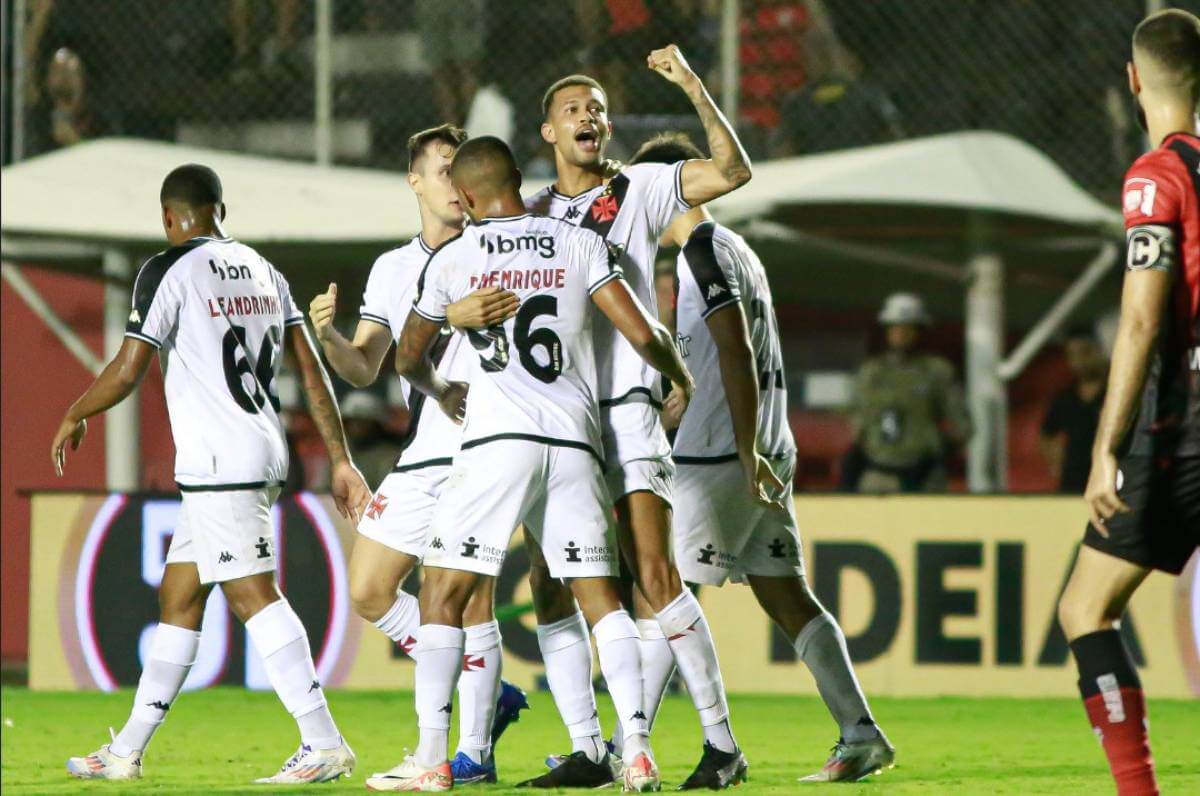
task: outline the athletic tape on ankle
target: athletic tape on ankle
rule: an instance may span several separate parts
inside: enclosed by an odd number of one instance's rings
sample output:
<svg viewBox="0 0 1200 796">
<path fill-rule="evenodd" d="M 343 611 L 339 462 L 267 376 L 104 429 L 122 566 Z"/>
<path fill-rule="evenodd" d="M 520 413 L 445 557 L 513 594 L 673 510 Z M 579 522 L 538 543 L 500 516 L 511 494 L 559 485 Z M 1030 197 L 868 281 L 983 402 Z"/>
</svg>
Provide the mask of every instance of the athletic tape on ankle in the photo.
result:
<svg viewBox="0 0 1200 796">
<path fill-rule="evenodd" d="M 548 625 L 538 625 L 537 632 L 539 647 L 543 653 L 561 650 L 580 642 L 587 643 L 588 639 L 588 633 L 587 626 L 582 613 L 577 613 L 572 616 Z"/>
<path fill-rule="evenodd" d="M 246 621 L 245 628 L 260 656 L 265 659 L 286 646 L 300 639 L 306 638 L 304 628 L 300 620 L 285 600 L 279 600 L 268 605 Z"/>
<path fill-rule="evenodd" d="M 465 636 L 464 653 L 473 654 L 484 652 L 500 646 L 502 640 L 499 623 L 494 620 L 490 622 L 464 628 Z"/>
<path fill-rule="evenodd" d="M 191 629 L 160 623 L 154 633 L 149 652 L 149 659 L 161 661 L 179 666 L 189 667 L 194 664 L 199 646 L 200 633 Z"/>
<path fill-rule="evenodd" d="M 625 609 L 619 609 L 609 613 L 599 620 L 592 630 L 598 644 L 605 644 L 615 641 L 628 638 L 639 639 L 636 626 Z"/>
</svg>

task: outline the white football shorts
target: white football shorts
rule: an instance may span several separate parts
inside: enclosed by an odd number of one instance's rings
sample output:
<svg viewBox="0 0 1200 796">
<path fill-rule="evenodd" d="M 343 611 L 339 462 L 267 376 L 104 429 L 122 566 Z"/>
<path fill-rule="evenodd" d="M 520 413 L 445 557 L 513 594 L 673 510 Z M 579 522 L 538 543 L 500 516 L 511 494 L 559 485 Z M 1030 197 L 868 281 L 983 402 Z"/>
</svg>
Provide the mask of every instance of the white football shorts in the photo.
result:
<svg viewBox="0 0 1200 796">
<path fill-rule="evenodd" d="M 792 480 L 795 468 L 794 455 L 786 459 L 771 461 L 772 469 L 786 487 L 783 497 L 786 509 L 762 506 L 751 497 L 739 461 L 699 464 L 678 464 L 673 523 L 673 550 L 680 575 L 687 582 L 719 586 L 729 579 L 742 583 L 745 574 L 778 577 L 804 574 L 803 556 L 792 499 Z"/>
<path fill-rule="evenodd" d="M 563 578 L 616 576 L 618 570 L 617 551 L 609 498 L 598 460 L 589 450 L 518 439 L 504 439 L 464 448 L 455 458 L 450 475 L 436 509 L 424 557 L 424 565 L 469 571 L 494 577 L 499 574 L 513 531 L 522 523 L 542 548 L 552 577 Z"/>
<path fill-rule="evenodd" d="M 254 489 L 187 491 L 181 492 L 181 508 L 166 560 L 166 564 L 193 563 L 197 566 L 201 584 L 218 583 L 276 570 L 271 509 L 280 492 L 278 486 Z"/>
</svg>

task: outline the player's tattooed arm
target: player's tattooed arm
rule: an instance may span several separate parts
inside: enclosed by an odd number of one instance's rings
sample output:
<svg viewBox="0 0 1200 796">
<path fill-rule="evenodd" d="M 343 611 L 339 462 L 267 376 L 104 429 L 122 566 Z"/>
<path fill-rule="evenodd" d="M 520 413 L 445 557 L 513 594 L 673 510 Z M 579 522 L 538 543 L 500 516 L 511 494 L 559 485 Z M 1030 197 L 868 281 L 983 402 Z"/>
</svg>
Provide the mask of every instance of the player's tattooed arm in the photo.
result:
<svg viewBox="0 0 1200 796">
<path fill-rule="evenodd" d="M 321 362 L 306 327 L 302 324 L 287 326 L 287 334 L 300 374 L 310 414 L 324 442 L 331 461 L 331 492 L 340 515 L 356 522 L 370 499 L 371 492 L 362 476 L 352 462 L 333 388 L 327 372 Z"/>
<path fill-rule="evenodd" d="M 331 368 L 342 378 L 356 387 L 366 387 L 375 381 L 392 340 L 387 326 L 366 319 L 360 320 L 356 329 L 353 341 L 348 340 L 332 325 L 336 314 L 337 284 L 331 282 L 326 292 L 318 295 L 310 302 L 309 318 Z"/>
<path fill-rule="evenodd" d="M 398 374 L 416 389 L 438 401 L 440 407 L 455 423 L 461 423 L 465 415 L 465 403 L 468 387 L 464 382 L 448 381 L 438 374 L 428 353 L 442 330 L 442 324 L 431 321 L 414 311 L 410 311 L 397 344 L 395 366 Z"/>
<path fill-rule="evenodd" d="M 69 441 L 72 450 L 77 450 L 87 432 L 86 420 L 115 406 L 131 395 L 140 383 L 156 352 L 156 347 L 142 340 L 126 336 L 116 356 L 108 363 L 88 389 L 68 408 L 53 438 L 51 452 L 53 465 L 57 475 L 62 476 L 66 458 L 65 447 Z"/>
<path fill-rule="evenodd" d="M 682 89 L 694 105 L 705 132 L 711 160 L 688 160 L 681 169 L 681 186 L 684 200 L 693 206 L 705 203 L 730 192 L 749 181 L 752 175 L 750 159 L 729 122 L 718 108 L 700 79 L 692 70 L 677 46 L 673 44 L 651 52 L 647 59 L 648 67 Z"/>
<path fill-rule="evenodd" d="M 1107 534 L 1104 523 L 1118 512 L 1126 512 L 1130 509 L 1117 494 L 1117 455 L 1134 420 L 1149 366 L 1152 350 L 1157 340 L 1172 284 L 1172 273 L 1163 269 L 1128 270 L 1123 283 L 1119 324 L 1113 351 L 1106 394 L 1092 451 L 1092 466 L 1085 494 L 1092 523 L 1100 533 Z"/>
<path fill-rule="evenodd" d="M 784 486 L 757 448 L 757 432 L 759 417 L 759 388 L 755 357 L 744 312 L 740 303 L 733 302 L 710 313 L 705 320 L 718 352 L 718 360 L 723 386 L 731 416 L 738 455 L 752 497 L 764 504 L 777 503 L 784 491 Z"/>
</svg>

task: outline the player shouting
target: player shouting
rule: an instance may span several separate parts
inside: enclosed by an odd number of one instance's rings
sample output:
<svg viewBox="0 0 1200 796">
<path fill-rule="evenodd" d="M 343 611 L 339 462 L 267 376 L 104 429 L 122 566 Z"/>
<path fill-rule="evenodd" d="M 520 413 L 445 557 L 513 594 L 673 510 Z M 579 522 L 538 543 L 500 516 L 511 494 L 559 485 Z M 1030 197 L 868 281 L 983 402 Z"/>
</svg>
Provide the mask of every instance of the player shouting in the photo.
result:
<svg viewBox="0 0 1200 796">
<path fill-rule="evenodd" d="M 1135 161 L 1125 176 L 1123 207 L 1127 236 L 1127 257 L 1119 323 L 1106 395 L 1092 454 L 1092 467 L 1084 496 L 1091 516 L 1074 568 L 1059 604 L 1059 618 L 1079 670 L 1079 688 L 1090 721 L 1105 750 L 1119 795 L 1158 794 L 1147 731 L 1145 702 L 1139 678 L 1117 628 L 1130 598 L 1153 568 L 1178 575 L 1200 544 L 1200 148 L 1195 114 L 1200 95 L 1200 18 L 1181 10 L 1166 10 L 1145 18 L 1134 31 L 1128 79 L 1153 149 Z"/>
<path fill-rule="evenodd" d="M 206 166 L 191 164 L 174 169 L 164 180 L 160 194 L 163 227 L 171 247 L 146 261 L 138 273 L 123 346 L 91 386 L 68 410 L 55 435 L 50 454 L 61 476 L 67 443 L 77 449 L 86 431 L 86 419 L 115 406 L 135 391 L 155 353 L 159 353 L 176 456 L 175 475 L 183 499 L 159 591 L 161 613 L 138 684 L 130 717 L 111 743 L 84 757 L 71 758 L 66 766 L 73 776 L 88 779 L 134 779 L 141 776 L 141 756 L 176 698 L 196 657 L 205 602 L 214 584 L 218 584 L 261 657 L 271 685 L 298 725 L 302 744 L 275 775 L 257 781 L 286 785 L 333 780 L 352 772 L 356 759 L 335 725 L 314 669 L 307 633 L 276 584 L 271 508 L 287 475 L 289 463 L 275 384 L 286 342 L 299 367 L 309 408 L 331 458 L 331 490 L 340 514 L 356 520 L 371 494 L 350 458 L 332 389 L 283 276 L 257 252 L 223 234 L 224 207 L 219 177 Z"/>
<path fill-rule="evenodd" d="M 420 615 L 416 598 L 399 588 L 423 554 L 427 528 L 458 449 L 461 429 L 442 414 L 425 406 L 425 396 L 402 381 L 411 422 L 395 467 L 379 486 L 360 523 L 349 565 L 350 593 L 356 610 L 411 655 Z M 449 170 L 454 151 L 467 138 L 464 130 L 448 124 L 415 133 L 408 141 L 408 182 L 417 198 L 422 224 L 422 233 L 407 244 L 383 253 L 371 268 L 353 341 L 348 340 L 335 329 L 336 285 L 313 299 L 308 312 L 332 370 L 358 388 L 373 383 L 414 302 L 418 276 L 433 250 L 461 232 L 464 215 L 450 183 Z M 461 719 L 459 746 L 452 766 L 456 783 L 496 782 L 497 774 L 491 747 L 510 722 L 528 705 L 521 689 L 500 680 L 502 636 L 493 612 L 492 582 L 484 580 L 468 605 L 465 618 L 466 656 L 470 660 L 458 682 Z M 461 336 L 446 330 L 438 339 L 432 356 L 444 379 L 467 379 L 474 355 Z M 464 311 L 454 319 L 461 325 L 482 325 L 505 319 L 515 310 L 516 300 L 494 299 L 492 315 L 476 317 L 468 313 L 480 309 L 480 297 L 496 296 L 498 287 L 475 292 L 453 309 Z"/>
<path fill-rule="evenodd" d="M 658 414 L 663 404 L 658 377 L 609 323 L 600 318 L 595 329 L 600 407 L 609 489 L 615 501 L 621 549 L 638 585 L 635 596 L 644 670 L 663 671 L 677 663 L 704 729 L 704 753 L 687 786 L 723 787 L 744 778 L 746 764 L 730 728 L 725 692 L 713 639 L 698 600 L 683 585 L 670 557 L 671 496 L 674 467 Z M 653 270 L 659 239 L 677 213 L 730 192 L 751 179 L 750 163 L 736 136 L 677 47 L 673 45 L 651 52 L 646 65 L 688 94 L 706 131 L 711 158 L 669 165 L 647 163 L 632 166 L 607 179 L 604 154 L 612 132 L 604 89 L 594 79 L 576 74 L 553 83 L 544 95 L 542 136 L 553 147 L 557 173 L 555 184 L 528 200 L 530 209 L 600 233 L 620 252 L 620 264 L 633 294 L 656 315 Z M 572 739 L 573 753 L 532 784 L 549 787 L 592 784 L 603 777 L 607 762 L 591 687 L 591 657 L 583 624 L 564 588 L 549 576 L 534 549 L 531 582 L 538 615 L 538 636 L 550 686 Z"/>
<path fill-rule="evenodd" d="M 662 242 L 681 248 L 676 265 L 678 291 L 676 317 L 678 346 L 697 383 L 695 396 L 684 417 L 664 417 L 665 425 L 678 428 L 672 450 L 677 469 L 673 551 L 681 575 L 686 582 L 720 587 L 728 579 L 747 582 L 764 611 L 785 632 L 816 681 L 820 695 L 839 726 L 840 737 L 825 767 L 804 781 L 856 781 L 893 764 L 894 750 L 876 725 L 853 670 L 842 631 L 808 587 L 791 493 L 796 451 L 787 416 L 787 397 L 778 327 L 765 269 L 741 236 L 718 224 L 701 205 L 674 219 Z M 685 134 L 662 134 L 641 146 L 631 163 L 673 163 L 703 157 Z M 670 677 L 670 668 L 646 671 L 647 715 L 651 725 Z"/>
<path fill-rule="evenodd" d="M 601 667 L 625 729 L 623 785 L 627 791 L 657 790 L 660 782 L 648 740 L 636 625 L 620 604 L 616 582 L 617 550 L 609 512 L 610 501 L 602 474 L 601 434 L 592 328 L 594 303 L 649 366 L 678 384 L 669 401 L 680 412 L 692 393 L 692 383 L 667 330 L 649 315 L 623 280 L 613 252 L 601 237 L 556 220 L 526 214 L 519 194 L 520 176 L 508 147 L 499 139 L 483 136 L 460 145 L 450 172 L 463 207 L 475 223 L 433 253 L 419 281 L 418 298 L 397 345 L 397 370 L 417 388 L 434 398 L 450 418 L 465 420 L 462 446 L 435 512 L 425 556 L 415 688 L 420 739 L 417 751 L 385 776 L 368 779 L 368 787 L 391 790 L 447 790 L 452 786 L 446 755 L 452 695 L 462 653 L 464 607 L 477 581 L 498 576 L 513 529 L 520 523 L 544 553 L 550 576 L 566 581 L 595 636 Z M 514 318 L 468 337 L 481 362 L 467 384 L 448 381 L 437 373 L 428 354 L 446 321 L 446 307 L 480 285 L 504 287 L 519 296 L 521 308 Z"/>
</svg>

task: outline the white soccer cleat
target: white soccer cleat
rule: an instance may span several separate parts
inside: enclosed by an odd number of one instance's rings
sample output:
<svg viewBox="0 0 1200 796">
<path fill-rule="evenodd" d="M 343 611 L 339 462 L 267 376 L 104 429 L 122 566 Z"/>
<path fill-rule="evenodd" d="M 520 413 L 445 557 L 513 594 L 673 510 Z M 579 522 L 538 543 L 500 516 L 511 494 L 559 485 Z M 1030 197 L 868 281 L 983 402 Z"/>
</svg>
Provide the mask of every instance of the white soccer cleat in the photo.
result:
<svg viewBox="0 0 1200 796">
<path fill-rule="evenodd" d="M 446 762 L 432 768 L 423 766 L 418 763 L 414 755 L 407 755 L 402 762 L 389 771 L 372 775 L 366 782 L 367 789 L 374 791 L 405 792 L 443 792 L 451 790 L 454 784 L 450 764 Z"/>
<path fill-rule="evenodd" d="M 801 782 L 810 782 L 859 781 L 894 766 L 895 750 L 881 732 L 876 738 L 851 744 L 840 741 L 834 747 L 831 755 L 820 771 L 800 779 Z"/>
<path fill-rule="evenodd" d="M 255 779 L 256 784 L 277 784 L 294 785 L 334 781 L 343 776 L 349 777 L 352 773 L 356 762 L 355 754 L 343 739 L 338 747 L 329 749 L 315 749 L 303 743 L 296 752 L 284 763 L 279 772 L 270 777 Z"/>
<path fill-rule="evenodd" d="M 648 753 L 643 752 L 638 754 L 632 762 L 624 767 L 622 773 L 623 791 L 640 793 L 649 792 L 657 792 L 662 788 L 658 768 Z"/>
<path fill-rule="evenodd" d="M 134 750 L 128 757 L 121 757 L 112 752 L 109 745 L 104 745 L 98 750 L 84 757 L 73 757 L 68 760 L 66 766 L 69 773 L 76 778 L 85 779 L 130 780 L 140 779 L 142 775 L 141 751 Z"/>
</svg>

